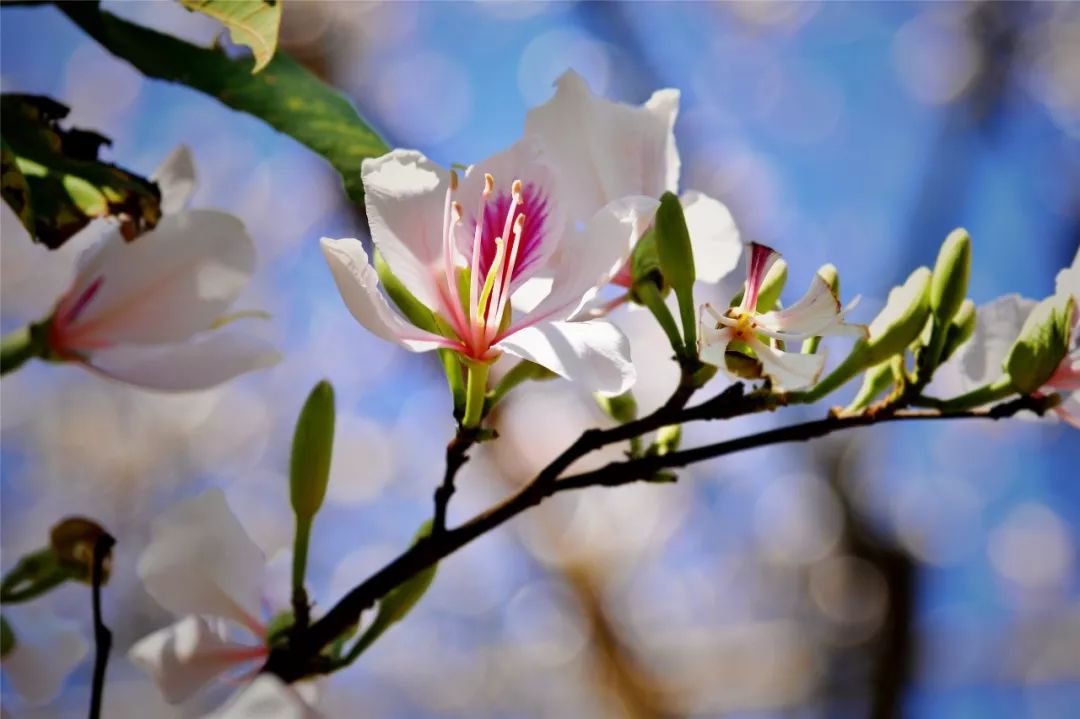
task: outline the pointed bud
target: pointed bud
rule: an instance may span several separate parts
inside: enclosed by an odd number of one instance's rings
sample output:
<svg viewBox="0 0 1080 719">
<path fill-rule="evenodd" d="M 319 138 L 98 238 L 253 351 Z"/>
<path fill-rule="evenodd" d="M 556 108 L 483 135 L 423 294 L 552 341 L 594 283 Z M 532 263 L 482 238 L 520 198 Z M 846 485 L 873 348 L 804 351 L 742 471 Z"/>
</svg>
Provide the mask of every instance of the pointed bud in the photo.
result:
<svg viewBox="0 0 1080 719">
<path fill-rule="evenodd" d="M 1004 369 L 1011 379 L 1013 386 L 1023 394 L 1032 394 L 1050 379 L 1068 352 L 1070 344 L 1071 326 L 1073 315 L 1077 310 L 1074 298 L 1070 295 L 1065 296 L 1055 295 L 1044 300 L 1035 307 L 1025 322 L 1017 339 L 1004 362 Z"/>
<path fill-rule="evenodd" d="M 866 371 L 862 386 L 851 404 L 844 410 L 844 414 L 856 414 L 862 411 L 893 385 L 894 381 L 894 375 L 891 363 L 883 362 Z"/>
<path fill-rule="evenodd" d="M 642 236 L 635 245 L 631 255 L 630 266 L 633 285 L 643 282 L 652 282 L 660 289 L 664 289 L 664 279 L 660 267 L 660 263 L 657 248 L 655 231 L 651 227 Z"/>
<path fill-rule="evenodd" d="M 942 244 L 933 272 L 929 298 L 930 306 L 938 324 L 944 327 L 958 311 L 966 295 L 970 273 L 971 255 L 971 240 L 966 230 L 959 228 L 951 232 Z"/>
<path fill-rule="evenodd" d="M 631 421 L 637 417 L 637 404 L 632 392 L 628 391 L 616 396 L 604 396 L 596 393 L 595 398 L 598 405 L 607 415 L 620 424 Z"/>
<path fill-rule="evenodd" d="M 290 500 L 299 524 L 308 524 L 319 510 L 324 499 L 329 479 L 335 420 L 335 405 L 333 387 L 325 380 L 318 383 L 310 393 L 300 413 L 294 435 L 290 465 Z"/>
<path fill-rule="evenodd" d="M 677 451 L 681 444 L 682 433 L 681 426 L 676 424 L 664 426 L 658 430 L 655 443 L 655 454 L 662 456 Z"/>
<path fill-rule="evenodd" d="M 959 347 L 963 345 L 972 335 L 976 326 L 976 309 L 974 303 L 969 299 L 965 299 L 948 327 L 940 361 L 942 363 L 951 357 Z"/>
<path fill-rule="evenodd" d="M 871 323 L 869 328 L 870 336 L 867 342 L 867 356 L 865 366 L 875 365 L 905 350 L 922 332 L 930 311 L 928 295 L 931 282 L 931 274 L 928 268 L 920 267 L 911 274 L 903 285 L 890 291 L 885 307 Z"/>
<path fill-rule="evenodd" d="M 687 353 L 692 356 L 696 353 L 696 310 L 693 297 L 693 286 L 696 279 L 693 251 L 680 199 L 674 194 L 667 191 L 661 198 L 655 217 L 654 224 L 657 251 L 661 270 L 665 281 L 671 286 L 677 297 L 682 323 L 682 334 Z"/>
</svg>

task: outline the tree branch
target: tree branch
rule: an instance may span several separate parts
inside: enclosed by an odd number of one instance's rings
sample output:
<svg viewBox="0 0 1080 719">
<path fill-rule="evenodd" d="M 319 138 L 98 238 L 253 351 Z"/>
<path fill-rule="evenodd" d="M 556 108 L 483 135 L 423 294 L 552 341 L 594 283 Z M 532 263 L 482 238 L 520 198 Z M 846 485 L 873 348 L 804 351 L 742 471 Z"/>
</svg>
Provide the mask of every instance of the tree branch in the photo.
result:
<svg viewBox="0 0 1080 719">
<path fill-rule="evenodd" d="M 889 422 L 977 418 L 998 420 L 1028 409 L 1041 415 L 1053 400 L 1049 398 L 1022 397 L 988 409 L 944 413 L 933 411 L 892 411 L 844 417 L 832 415 L 824 419 L 807 422 L 665 455 L 611 463 L 603 468 L 558 479 L 559 475 L 580 456 L 605 444 L 627 438 L 625 428 L 632 427 L 640 434 L 655 421 L 657 427 L 680 420 L 684 414 L 699 420 L 721 415 L 719 404 L 704 410 L 713 400 L 684 412 L 669 410 L 667 405 L 648 417 L 607 430 L 588 430 L 531 481 L 516 493 L 460 526 L 417 543 L 352 590 L 294 644 L 272 650 L 263 670 L 276 674 L 287 681 L 294 681 L 317 671 L 319 651 L 358 621 L 362 613 L 396 586 L 546 498 L 560 492 L 595 486 L 618 486 L 650 477 L 661 469 L 685 466 L 692 463 L 768 445 L 813 439 L 841 430 Z M 763 402 L 762 397 L 729 388 L 724 394 L 733 407 L 745 407 L 744 401 Z"/>
<path fill-rule="evenodd" d="M 107 663 L 112 644 L 112 634 L 103 621 L 101 607 L 101 587 L 105 579 L 105 563 L 115 543 L 115 539 L 104 531 L 97 539 L 94 546 L 91 569 L 92 603 L 95 650 L 89 713 L 89 719 L 100 719 Z"/>
</svg>

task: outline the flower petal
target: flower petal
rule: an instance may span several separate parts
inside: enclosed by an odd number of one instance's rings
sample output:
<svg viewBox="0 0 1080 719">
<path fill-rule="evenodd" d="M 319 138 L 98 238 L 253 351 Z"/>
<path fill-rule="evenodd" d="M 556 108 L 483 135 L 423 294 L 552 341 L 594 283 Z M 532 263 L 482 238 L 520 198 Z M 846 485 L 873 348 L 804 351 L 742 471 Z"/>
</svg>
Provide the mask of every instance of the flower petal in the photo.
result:
<svg viewBox="0 0 1080 719">
<path fill-rule="evenodd" d="M 187 699 L 207 684 L 243 663 L 252 663 L 266 655 L 265 648 L 228 641 L 207 622 L 197 616 L 187 616 L 178 622 L 148 635 L 134 644 L 127 654 L 133 665 L 147 673 L 157 685 L 165 700 L 171 704 Z"/>
<path fill-rule="evenodd" d="M 581 235 L 568 238 L 570 244 L 559 249 L 557 265 L 552 268 L 553 279 L 551 293 L 516 325 L 522 327 L 553 319 L 569 318 L 618 272 L 628 256 L 630 249 L 651 222 L 659 203 L 648 197 L 632 196 L 609 203 L 592 217 Z"/>
<path fill-rule="evenodd" d="M 222 708 L 204 719 L 322 719 L 323 715 L 308 703 L 296 689 L 270 674 L 261 674 L 249 684 L 239 690 Z"/>
<path fill-rule="evenodd" d="M 521 358 L 535 362 L 566 378 L 579 383 L 591 390 L 607 395 L 617 395 L 627 390 L 636 381 L 636 371 L 630 359 L 629 343 L 625 335 L 615 326 L 603 320 L 593 320 L 585 322 L 562 322 L 544 323 L 515 332 L 499 343 L 497 348 Z"/>
<path fill-rule="evenodd" d="M 762 365 L 763 372 L 772 379 L 774 385 L 779 389 L 786 391 L 803 389 L 815 383 L 819 377 L 825 365 L 825 353 L 807 354 L 777 350 L 756 339 L 748 343 Z"/>
<path fill-rule="evenodd" d="M 450 344 L 446 339 L 420 329 L 409 323 L 394 311 L 378 288 L 378 274 L 371 265 L 360 241 L 355 239 L 334 239 L 323 237 L 321 241 L 322 250 L 344 302 L 358 322 L 374 334 L 384 339 L 401 345 L 412 351 L 426 351 Z"/>
<path fill-rule="evenodd" d="M 440 302 L 438 286 L 434 278 L 442 276 L 444 214 L 446 193 L 449 187 L 449 172 L 431 161 L 420 152 L 409 150 L 395 150 L 378 158 L 363 160 L 362 176 L 372 239 L 394 273 L 409 291 L 428 307 L 438 307 Z"/>
<path fill-rule="evenodd" d="M 710 305 L 706 304 L 699 309 L 698 342 L 698 347 L 700 359 L 727 372 L 726 351 L 732 336 L 730 328 L 719 324 L 712 318 L 715 311 Z"/>
<path fill-rule="evenodd" d="M 205 337 L 184 343 L 163 345 L 151 347 L 128 345 L 92 351 L 87 365 L 113 379 L 146 388 L 177 392 L 201 390 L 216 386 L 245 373 L 272 366 L 280 361 L 281 355 L 270 342 L 231 328 L 213 332 Z"/>
<path fill-rule="evenodd" d="M 166 215 L 178 213 L 185 208 L 196 186 L 196 174 L 193 160 L 189 148 L 182 143 L 171 152 L 154 172 L 151 178 L 158 186 L 161 193 L 160 205 L 162 213 Z"/>
<path fill-rule="evenodd" d="M 148 344 L 183 341 L 200 331 L 209 329 L 227 310 L 247 284 L 255 266 L 255 247 L 239 219 L 224 212 L 196 210 L 165 216 L 155 229 L 128 243 L 113 229 L 80 268 L 76 281 L 56 311 L 66 348 L 75 349 L 119 343 Z"/>
<path fill-rule="evenodd" d="M 959 348 L 956 360 L 961 371 L 962 382 L 965 389 L 973 389 L 997 380 L 1003 373 L 1003 362 L 1019 334 L 1025 320 L 1037 303 L 1016 294 L 1009 294 L 996 299 L 978 309 L 975 329 L 970 340 Z"/>
<path fill-rule="evenodd" d="M 48 703 L 58 695 L 67 677 L 83 660 L 91 648 L 76 622 L 59 618 L 38 607 L 5 607 L 4 612 L 12 627 L 16 643 L 10 653 L 4 656 L 1 664 L 4 674 L 17 692 L 27 704 L 34 706 Z"/>
<path fill-rule="evenodd" d="M 174 506 L 153 521 L 149 543 L 138 560 L 137 571 L 148 594 L 164 608 L 177 615 L 193 614 L 227 618 L 243 624 L 258 635 L 262 630 L 258 617 L 266 563 L 265 557 L 246 532 L 229 508 L 222 490 L 212 489 Z"/>
<path fill-rule="evenodd" d="M 744 287 L 744 296 L 739 309 L 752 312 L 756 310 L 759 293 L 765 278 L 773 264 L 781 257 L 780 253 L 765 245 L 758 243 L 750 243 L 747 247 L 748 258 L 747 263 L 747 277 Z"/>
<path fill-rule="evenodd" d="M 552 156 L 560 176 L 571 220 L 581 222 L 587 221 L 597 209 L 616 199 L 630 195 L 640 195 L 657 198 L 666 190 L 675 190 L 678 182 L 679 161 L 674 138 L 673 127 L 678 108 L 679 94 L 677 90 L 660 90 L 643 106 L 637 107 L 610 101 L 593 94 L 579 74 L 569 70 L 557 80 L 557 92 L 547 103 L 528 112 L 524 134 L 540 136 L 545 148 Z"/>
<path fill-rule="evenodd" d="M 1055 294 L 1059 295 L 1070 294 L 1075 298 L 1075 302 L 1080 306 L 1080 250 L 1079 248 L 1071 266 L 1060 271 L 1056 276 L 1055 289 Z M 1080 314 L 1080 308 L 1076 311 Z"/>
<path fill-rule="evenodd" d="M 845 323 L 842 318 L 847 310 L 842 310 L 838 299 L 826 281 L 820 275 L 815 274 L 810 288 L 804 296 L 790 307 L 762 314 L 755 319 L 755 324 L 769 336 L 784 340 L 792 340 L 803 339 L 815 336 L 849 336 L 868 337 L 867 326 Z"/>
<path fill-rule="evenodd" d="M 738 268 L 743 252 L 743 246 L 738 229 L 731 213 L 723 203 L 696 191 L 691 191 L 683 194 L 680 198 L 692 246 L 697 280 L 712 284 L 718 283 Z"/>
<path fill-rule="evenodd" d="M 1060 419 L 1075 428 L 1080 430 L 1080 391 L 1076 391 L 1065 395 L 1061 398 L 1061 403 L 1053 409 Z"/>
</svg>

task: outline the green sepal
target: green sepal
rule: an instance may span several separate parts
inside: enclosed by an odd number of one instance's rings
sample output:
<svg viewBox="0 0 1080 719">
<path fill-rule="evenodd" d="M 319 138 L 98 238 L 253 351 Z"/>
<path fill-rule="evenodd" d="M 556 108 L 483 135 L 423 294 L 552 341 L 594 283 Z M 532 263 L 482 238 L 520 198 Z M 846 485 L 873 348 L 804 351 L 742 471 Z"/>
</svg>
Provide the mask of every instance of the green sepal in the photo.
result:
<svg viewBox="0 0 1080 719">
<path fill-rule="evenodd" d="M 265 632 L 267 646 L 271 648 L 284 645 L 288 640 L 289 635 L 295 624 L 295 617 L 294 613 L 291 609 L 282 611 L 273 616 L 267 624 Z"/>
<path fill-rule="evenodd" d="M 655 229 L 649 228 L 634 246 L 630 261 L 632 285 L 636 287 L 639 283 L 648 282 L 654 285 L 662 292 L 667 290 L 659 259 Z M 641 303 L 632 290 L 630 296 L 631 300 L 640 304 Z"/>
<path fill-rule="evenodd" d="M 1056 295 L 1043 300 L 1033 309 L 1023 325 L 1019 335 L 1004 361 L 1003 366 L 1014 387 L 1022 394 L 1030 394 L 1040 389 L 1054 373 L 1068 352 L 1071 338 L 1071 321 L 1076 309 L 1074 298 L 1070 295 L 1064 298 Z"/>
<path fill-rule="evenodd" d="M 663 456 L 678 450 L 681 445 L 682 435 L 682 426 L 678 424 L 661 427 L 657 432 L 655 441 L 649 448 L 648 454 L 659 456 Z"/>
<path fill-rule="evenodd" d="M 628 390 L 622 394 L 613 396 L 607 396 L 599 394 L 593 395 L 597 404 L 609 417 L 619 423 L 626 423 L 636 418 L 638 409 L 636 401 L 632 391 Z"/>
</svg>

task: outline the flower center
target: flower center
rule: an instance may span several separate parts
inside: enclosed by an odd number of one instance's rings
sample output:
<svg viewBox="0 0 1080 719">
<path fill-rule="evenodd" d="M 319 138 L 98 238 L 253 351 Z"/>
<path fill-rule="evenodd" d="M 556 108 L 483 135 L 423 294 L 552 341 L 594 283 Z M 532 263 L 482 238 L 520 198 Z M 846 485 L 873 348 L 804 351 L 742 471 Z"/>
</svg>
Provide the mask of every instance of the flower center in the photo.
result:
<svg viewBox="0 0 1080 719">
<path fill-rule="evenodd" d="M 755 326 L 752 313 L 744 311 L 735 313 L 733 318 L 737 322 L 731 329 L 734 338 L 748 343 L 754 336 L 755 332 Z M 729 314 L 734 311 L 733 309 Z"/>
</svg>

